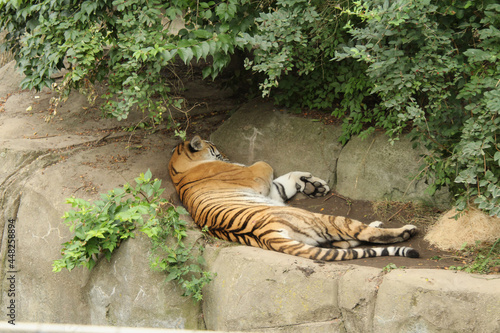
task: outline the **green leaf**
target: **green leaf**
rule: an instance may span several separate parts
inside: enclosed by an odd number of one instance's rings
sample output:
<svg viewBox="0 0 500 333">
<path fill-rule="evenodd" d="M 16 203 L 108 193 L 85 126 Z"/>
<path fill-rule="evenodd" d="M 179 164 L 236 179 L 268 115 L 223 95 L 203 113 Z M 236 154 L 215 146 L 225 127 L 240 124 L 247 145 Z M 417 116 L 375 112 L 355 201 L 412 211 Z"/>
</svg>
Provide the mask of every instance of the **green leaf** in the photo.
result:
<svg viewBox="0 0 500 333">
<path fill-rule="evenodd" d="M 212 67 L 208 66 L 204 68 L 203 67 L 202 74 L 203 79 L 205 79 L 210 76 L 211 76 L 213 71 Z"/>
<path fill-rule="evenodd" d="M 197 38 L 204 39 L 208 39 L 212 37 L 212 33 L 209 32 L 205 30 L 201 29 L 196 29 L 198 30 L 194 30 L 193 33 Z"/>
<path fill-rule="evenodd" d="M 178 52 L 177 52 L 181 60 L 186 64 L 190 62 L 193 58 L 194 54 L 191 48 L 189 47 L 185 47 L 187 48 L 182 48 L 178 49 Z"/>
<path fill-rule="evenodd" d="M 189 215 L 189 213 L 184 207 L 180 206 L 177 206 L 179 207 L 175 207 L 177 208 L 175 209 L 178 214 L 183 215 Z"/>
<path fill-rule="evenodd" d="M 226 20 L 229 18 L 228 7 L 227 3 L 226 3 L 223 2 L 218 5 L 217 6 L 215 10 L 216 15 L 218 15 L 220 20 Z"/>
<path fill-rule="evenodd" d="M 494 155 L 494 161 L 496 161 L 500 167 L 500 151 L 497 151 Z"/>
<path fill-rule="evenodd" d="M 147 183 L 148 182 L 151 180 L 152 176 L 152 173 L 149 168 L 144 175 L 144 179 Z"/>
<path fill-rule="evenodd" d="M 86 239 L 86 235 L 83 229 L 77 229 L 75 233 L 75 237 L 76 237 L 81 240 L 85 240 Z"/>
<path fill-rule="evenodd" d="M 198 256 L 197 259 L 198 264 L 202 265 L 206 265 L 206 261 L 203 256 Z"/>
<path fill-rule="evenodd" d="M 161 63 L 164 65 L 165 65 L 177 54 L 177 50 L 166 50 L 162 52 L 161 53 L 161 58 L 163 62 Z"/>
<path fill-rule="evenodd" d="M 171 273 L 165 278 L 165 282 L 167 282 L 175 280 L 179 278 L 178 274 L 174 272 Z"/>
<path fill-rule="evenodd" d="M 473 62 L 494 61 L 493 55 L 486 51 L 484 51 L 480 49 L 469 49 L 463 53 L 466 55 L 472 63 Z"/>
<path fill-rule="evenodd" d="M 200 46 L 198 45 L 194 45 L 192 48 L 192 49 L 194 56 L 198 62 L 199 61 L 201 57 L 202 59 L 203 52 Z"/>
<path fill-rule="evenodd" d="M 174 6 L 170 6 L 166 9 L 165 14 L 171 21 L 172 21 L 179 17 L 180 17 L 183 15 L 182 10 L 178 7 Z"/>
</svg>

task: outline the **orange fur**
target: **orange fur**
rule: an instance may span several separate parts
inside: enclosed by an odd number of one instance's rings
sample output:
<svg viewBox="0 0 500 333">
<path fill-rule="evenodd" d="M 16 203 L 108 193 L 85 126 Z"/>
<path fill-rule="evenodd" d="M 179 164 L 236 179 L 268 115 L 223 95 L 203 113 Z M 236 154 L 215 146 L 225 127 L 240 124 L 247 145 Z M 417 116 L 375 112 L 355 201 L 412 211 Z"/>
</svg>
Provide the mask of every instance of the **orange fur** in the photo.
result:
<svg viewBox="0 0 500 333">
<path fill-rule="evenodd" d="M 258 162 L 250 166 L 228 163 L 213 144 L 196 136 L 189 142 L 181 143 L 175 148 L 169 164 L 170 176 L 183 203 L 199 227 L 206 227 L 209 233 L 219 238 L 261 248 L 317 260 L 342 260 L 385 255 L 395 255 L 418 257 L 418 252 L 407 247 L 367 248 L 347 248 L 360 242 L 383 243 L 393 243 L 405 240 L 415 233 L 416 227 L 409 225 L 399 228 L 386 229 L 368 225 L 345 217 L 319 214 L 296 208 L 287 206 L 273 194 L 273 188 L 304 189 L 302 182 L 306 181 L 316 187 L 315 195 L 324 195 L 323 189 L 328 188 L 325 182 L 311 176 L 293 177 L 305 174 L 300 172 L 290 173 L 289 177 L 273 179 L 273 170 L 266 162 Z M 332 248 L 337 245 L 343 248 Z"/>
</svg>

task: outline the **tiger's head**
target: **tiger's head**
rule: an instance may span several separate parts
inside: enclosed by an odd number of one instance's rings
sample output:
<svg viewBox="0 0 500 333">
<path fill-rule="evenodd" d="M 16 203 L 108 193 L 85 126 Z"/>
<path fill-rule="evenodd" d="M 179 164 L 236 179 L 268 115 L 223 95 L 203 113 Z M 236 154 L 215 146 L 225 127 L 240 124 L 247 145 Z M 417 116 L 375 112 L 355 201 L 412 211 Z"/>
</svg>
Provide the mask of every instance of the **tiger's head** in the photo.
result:
<svg viewBox="0 0 500 333">
<path fill-rule="evenodd" d="M 173 176 L 179 173 L 182 173 L 199 164 L 211 161 L 227 161 L 224 155 L 219 152 L 214 144 L 208 141 L 202 139 L 197 135 L 188 141 L 181 143 L 174 148 L 172 156 L 169 163 L 169 167 L 170 175 Z"/>
</svg>

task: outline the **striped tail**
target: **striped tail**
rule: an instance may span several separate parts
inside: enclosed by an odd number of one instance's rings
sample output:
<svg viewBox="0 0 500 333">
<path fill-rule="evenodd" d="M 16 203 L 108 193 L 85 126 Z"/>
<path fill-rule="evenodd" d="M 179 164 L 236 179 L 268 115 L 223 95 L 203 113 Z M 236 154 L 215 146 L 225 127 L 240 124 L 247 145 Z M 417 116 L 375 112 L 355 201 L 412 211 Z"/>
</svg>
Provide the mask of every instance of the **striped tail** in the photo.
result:
<svg viewBox="0 0 500 333">
<path fill-rule="evenodd" d="M 380 247 L 370 248 L 339 249 L 328 249 L 333 251 L 330 253 L 326 253 L 322 259 L 318 258 L 318 260 L 331 261 L 345 260 L 366 258 L 370 257 L 391 256 L 399 256 L 413 258 L 418 258 L 419 256 L 418 251 L 410 247 L 392 246 L 384 248 Z"/>
<path fill-rule="evenodd" d="M 410 247 L 398 246 L 363 248 L 352 248 L 346 249 L 328 248 L 324 248 L 312 246 L 300 242 L 292 241 L 286 245 L 282 244 L 279 247 L 271 246 L 267 248 L 270 249 L 292 255 L 316 260 L 327 261 L 337 261 L 357 259 L 384 256 L 402 256 L 412 258 L 418 258 L 419 254 L 418 251 Z M 294 243 L 294 246 L 290 246 L 290 243 Z"/>
</svg>

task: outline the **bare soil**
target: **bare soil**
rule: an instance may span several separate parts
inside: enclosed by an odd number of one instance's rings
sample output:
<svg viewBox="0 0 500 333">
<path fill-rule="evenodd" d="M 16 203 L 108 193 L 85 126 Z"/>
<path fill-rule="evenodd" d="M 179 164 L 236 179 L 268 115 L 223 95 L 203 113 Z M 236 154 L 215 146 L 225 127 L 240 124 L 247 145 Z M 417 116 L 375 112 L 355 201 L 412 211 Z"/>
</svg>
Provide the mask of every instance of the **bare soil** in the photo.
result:
<svg viewBox="0 0 500 333">
<path fill-rule="evenodd" d="M 396 245 L 409 246 L 417 250 L 420 254 L 420 258 L 392 257 L 377 257 L 344 262 L 344 263 L 383 268 L 393 264 L 398 267 L 417 268 L 447 269 L 451 266 L 463 265 L 463 259 L 457 254 L 440 250 L 434 247 L 424 240 L 427 227 L 433 224 L 440 215 L 440 211 L 431 207 L 424 207 L 413 203 L 393 202 L 375 202 L 350 199 L 332 191 L 324 197 L 311 199 L 304 197 L 291 200 L 290 205 L 311 211 L 330 215 L 345 216 L 366 223 L 377 221 L 385 222 L 383 228 L 400 227 L 406 224 L 412 224 L 418 226 L 418 233 L 409 240 Z M 368 244 L 365 246 L 374 246 Z"/>
</svg>

